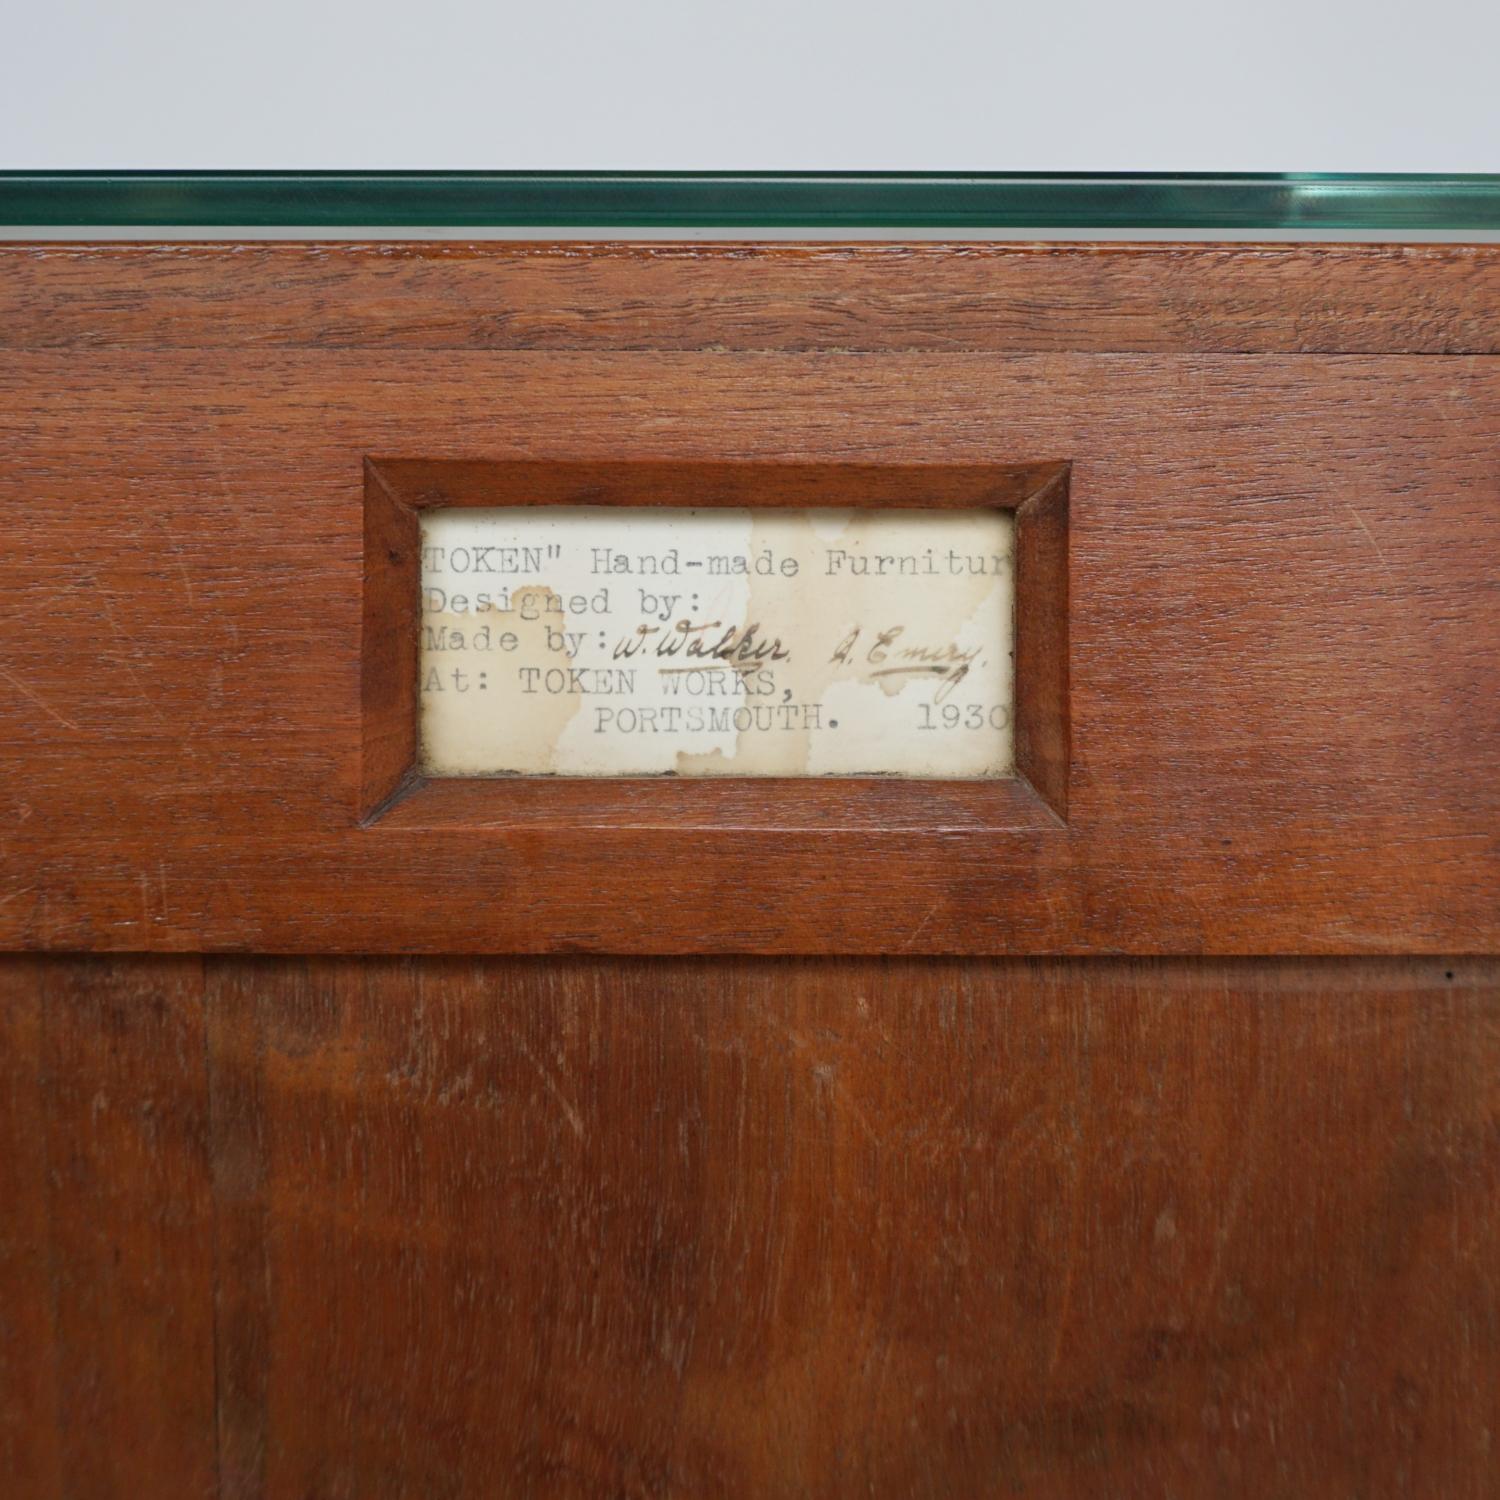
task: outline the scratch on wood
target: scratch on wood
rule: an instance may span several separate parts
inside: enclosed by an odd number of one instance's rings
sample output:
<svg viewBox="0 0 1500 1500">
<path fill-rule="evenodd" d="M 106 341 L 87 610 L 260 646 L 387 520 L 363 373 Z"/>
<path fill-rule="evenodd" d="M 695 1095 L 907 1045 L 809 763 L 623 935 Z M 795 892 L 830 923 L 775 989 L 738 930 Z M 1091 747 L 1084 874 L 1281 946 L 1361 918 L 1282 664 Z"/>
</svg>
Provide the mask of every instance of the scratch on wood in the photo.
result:
<svg viewBox="0 0 1500 1500">
<path fill-rule="evenodd" d="M 518 1037 L 513 1039 L 518 1050 L 534 1070 L 557 1101 L 576 1137 L 580 1140 L 584 1139 L 585 1133 L 581 1115 L 563 1091 L 552 1074 Z"/>
<path fill-rule="evenodd" d="M 1346 502 L 1346 507 L 1374 550 L 1389 580 L 1393 585 L 1397 583 L 1397 578 L 1377 540 L 1360 514 L 1354 507 Z"/>
<path fill-rule="evenodd" d="M 0 667 L 0 675 L 17 690 L 55 721 L 76 732 L 80 732 L 80 726 L 53 708 L 42 698 L 12 673 Z"/>
</svg>

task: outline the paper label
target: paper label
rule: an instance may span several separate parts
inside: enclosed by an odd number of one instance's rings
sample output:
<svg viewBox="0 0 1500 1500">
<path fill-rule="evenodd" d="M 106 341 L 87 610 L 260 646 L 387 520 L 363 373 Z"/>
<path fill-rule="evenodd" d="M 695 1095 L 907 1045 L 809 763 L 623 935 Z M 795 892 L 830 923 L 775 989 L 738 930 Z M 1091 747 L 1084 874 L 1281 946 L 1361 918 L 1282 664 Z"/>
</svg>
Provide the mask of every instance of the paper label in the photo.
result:
<svg viewBox="0 0 1500 1500">
<path fill-rule="evenodd" d="M 1013 517 L 998 510 L 538 508 L 432 510 L 423 514 L 420 701 L 423 768 L 428 775 L 691 776 L 799 776 L 878 775 L 960 779 L 1010 775 L 1013 762 Z"/>
</svg>

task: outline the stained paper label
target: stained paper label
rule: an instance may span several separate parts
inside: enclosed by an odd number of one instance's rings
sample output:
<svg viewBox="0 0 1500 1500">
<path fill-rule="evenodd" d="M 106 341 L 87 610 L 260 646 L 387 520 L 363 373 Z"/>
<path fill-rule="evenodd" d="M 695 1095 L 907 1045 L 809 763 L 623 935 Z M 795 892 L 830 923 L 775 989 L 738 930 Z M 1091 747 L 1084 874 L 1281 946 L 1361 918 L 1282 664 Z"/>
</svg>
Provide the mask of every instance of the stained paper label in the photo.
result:
<svg viewBox="0 0 1500 1500">
<path fill-rule="evenodd" d="M 1013 519 L 997 510 L 778 510 L 538 508 L 432 510 L 423 514 L 420 703 L 422 760 L 428 775 L 689 776 L 826 776 L 870 774 L 952 779 L 1008 776 L 1013 768 Z"/>
</svg>

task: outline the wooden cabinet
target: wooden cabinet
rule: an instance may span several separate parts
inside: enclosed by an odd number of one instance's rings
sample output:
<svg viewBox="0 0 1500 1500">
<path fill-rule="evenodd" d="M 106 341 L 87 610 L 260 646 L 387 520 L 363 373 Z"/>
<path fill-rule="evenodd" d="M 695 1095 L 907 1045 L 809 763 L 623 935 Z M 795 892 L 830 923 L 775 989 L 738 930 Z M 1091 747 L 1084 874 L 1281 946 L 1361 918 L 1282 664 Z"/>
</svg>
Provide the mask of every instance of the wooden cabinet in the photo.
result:
<svg viewBox="0 0 1500 1500">
<path fill-rule="evenodd" d="M 1464 246 L 260 244 L 14 245 L 0 249 L 0 593 L 7 601 L 0 714 L 0 1491 L 15 1496 L 1490 1496 L 1500 1476 L 1500 249 Z M 846 474 L 1011 474 L 1016 506 L 1048 495 L 1022 534 L 1017 709 L 1031 715 L 1015 781 L 441 781 L 412 777 L 412 601 L 385 494 L 435 482 L 475 495 L 521 465 L 564 489 L 588 472 L 676 475 L 709 467 L 821 493 Z"/>
</svg>

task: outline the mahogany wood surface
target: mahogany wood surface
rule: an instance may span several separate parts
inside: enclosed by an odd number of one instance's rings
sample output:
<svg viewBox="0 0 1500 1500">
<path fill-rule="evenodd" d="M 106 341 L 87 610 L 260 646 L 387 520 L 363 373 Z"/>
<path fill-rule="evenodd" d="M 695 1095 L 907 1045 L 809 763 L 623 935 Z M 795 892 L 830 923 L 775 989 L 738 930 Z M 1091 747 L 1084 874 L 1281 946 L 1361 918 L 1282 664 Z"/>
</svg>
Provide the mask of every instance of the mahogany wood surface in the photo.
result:
<svg viewBox="0 0 1500 1500">
<path fill-rule="evenodd" d="M 266 347 L 589 351 L 1124 352 L 1500 354 L 1500 262 L 1492 245 L 1085 244 L 879 243 L 816 245 L 750 243 L 462 242 L 371 243 L 28 244 L 14 247 L 0 284 L 0 347 L 187 349 Z"/>
<path fill-rule="evenodd" d="M 1489 1500 L 1500 1482 L 1500 246 L 24 245 L 0 246 L 0 1500 L 939 1497 Z M 409 794 L 412 490 L 436 473 L 472 504 L 505 475 L 566 495 L 585 465 L 616 476 L 708 465 L 723 497 L 792 476 L 1017 475 L 1018 551 L 1018 777 L 975 796 L 963 783 L 437 780 Z M 406 498 L 366 504 L 375 470 Z"/>
<path fill-rule="evenodd" d="M 1492 960 L 89 959 L 39 956 L 0 967 L 6 1212 L 0 1223 L 0 1457 L 8 1500 L 42 1497 L 773 1496 L 1490 1497 L 1500 1480 L 1500 967 Z"/>
<path fill-rule="evenodd" d="M 1493 356 L 1500 250 L 1482 247 L 860 247 L 20 246 L 0 250 L 1 593 L 18 625 L 4 637 L 0 944 L 28 949 L 359 951 L 1492 953 L 1500 936 L 1500 592 L 1500 364 Z M 740 792 L 624 790 L 604 803 L 586 782 L 537 809 L 498 807 L 473 786 L 415 825 L 394 815 L 363 826 L 361 659 L 364 461 L 1069 465 L 1067 778 L 1055 778 L 1062 823 L 1019 804 L 975 820 L 937 785 L 851 790 L 835 810 Z"/>
</svg>

